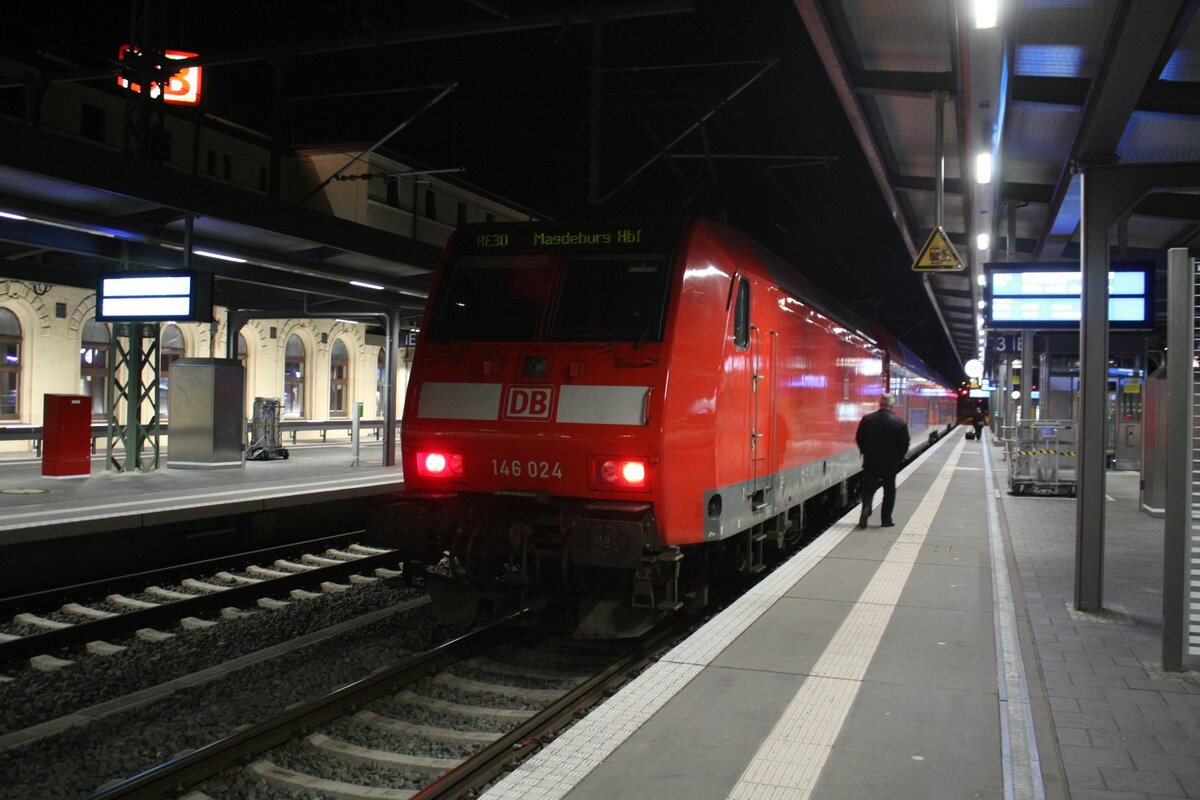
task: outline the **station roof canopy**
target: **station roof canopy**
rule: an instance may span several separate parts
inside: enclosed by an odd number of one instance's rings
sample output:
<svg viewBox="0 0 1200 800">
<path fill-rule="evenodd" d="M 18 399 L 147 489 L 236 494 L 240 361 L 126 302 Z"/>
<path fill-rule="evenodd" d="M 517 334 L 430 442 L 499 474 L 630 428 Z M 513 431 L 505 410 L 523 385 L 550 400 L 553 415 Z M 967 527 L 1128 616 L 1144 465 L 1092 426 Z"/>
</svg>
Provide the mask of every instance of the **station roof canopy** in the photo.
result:
<svg viewBox="0 0 1200 800">
<path fill-rule="evenodd" d="M 982 264 L 1005 261 L 1079 261 L 1081 171 L 1092 165 L 1200 162 L 1200 2 L 1195 0 L 920 0 L 898 3 L 881 0 L 795 0 L 914 261 L 936 223 L 936 103 L 944 98 L 944 228 L 965 264 L 964 271 L 927 273 L 924 280 L 960 359 L 974 358 L 980 346 L 977 318 Z M 1159 257 L 1166 248 L 1195 245 L 1200 228 L 1200 189 L 1152 193 L 1113 231 L 1114 259 Z M 977 157 L 990 158 L 991 182 L 979 183 L 985 166 Z M 985 234 L 989 240 L 981 250 L 977 239 Z"/>
<path fill-rule="evenodd" d="M 62 140 L 54 134 L 0 119 L 0 243 L 4 276 L 39 284 L 57 284 L 95 288 L 98 274 L 127 266 L 132 269 L 182 267 L 187 220 L 191 218 L 192 267 L 214 273 L 214 302 L 228 307 L 279 311 L 298 315 L 307 307 L 330 311 L 380 311 L 398 308 L 403 316 L 420 315 L 440 248 L 299 206 L 277 201 L 223 183 L 194 178 L 178 171 L 75 140 Z"/>
</svg>

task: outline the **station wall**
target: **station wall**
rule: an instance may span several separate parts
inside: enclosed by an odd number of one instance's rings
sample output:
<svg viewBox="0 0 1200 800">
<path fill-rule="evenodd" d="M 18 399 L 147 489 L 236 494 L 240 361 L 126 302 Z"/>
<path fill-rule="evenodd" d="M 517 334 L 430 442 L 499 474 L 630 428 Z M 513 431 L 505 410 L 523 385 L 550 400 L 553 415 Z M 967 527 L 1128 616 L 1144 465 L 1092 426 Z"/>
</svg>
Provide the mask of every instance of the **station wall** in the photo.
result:
<svg viewBox="0 0 1200 800">
<path fill-rule="evenodd" d="M 255 397 L 272 397 L 284 401 L 284 419 L 325 420 L 349 419 L 355 402 L 362 402 L 364 419 L 382 419 L 382 377 L 379 365 L 383 347 L 367 343 L 363 325 L 325 319 L 253 320 L 242 327 L 239 357 L 246 367 L 246 414 L 249 419 Z M 77 288 L 0 280 L 0 309 L 11 312 L 9 325 L 0 336 L 5 346 L 4 378 L 0 395 L 0 426 L 42 425 L 44 394 L 92 394 L 94 419 L 97 423 L 107 417 L 106 388 L 92 387 L 88 377 L 95 381 L 112 353 L 84 338 L 85 326 L 95 315 L 95 293 Z M 228 333 L 223 308 L 216 307 L 216 323 L 163 323 L 160 334 L 160 389 L 165 390 L 163 418 L 169 423 L 169 363 L 180 357 L 225 357 Z M 400 348 L 397 352 L 397 416 L 401 416 L 411 354 Z M 285 380 L 286 347 L 292 335 L 304 346 L 299 371 L 290 382 Z M 0 452 L 31 452 L 32 442 L 0 441 Z M 333 358 L 338 341 L 345 346 L 346 363 Z M 301 397 L 288 396 L 286 383 L 296 387 L 298 379 Z M 149 419 L 149 408 L 143 410 L 143 420 Z M 18 328 L 11 332 L 13 317 Z"/>
</svg>

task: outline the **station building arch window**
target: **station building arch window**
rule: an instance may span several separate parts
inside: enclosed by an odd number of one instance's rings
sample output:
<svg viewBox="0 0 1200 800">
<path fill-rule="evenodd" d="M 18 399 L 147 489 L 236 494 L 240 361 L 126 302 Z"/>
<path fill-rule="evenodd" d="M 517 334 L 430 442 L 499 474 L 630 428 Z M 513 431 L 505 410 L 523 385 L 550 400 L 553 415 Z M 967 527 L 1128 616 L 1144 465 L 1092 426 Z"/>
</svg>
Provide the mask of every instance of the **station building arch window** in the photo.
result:
<svg viewBox="0 0 1200 800">
<path fill-rule="evenodd" d="M 21 410 L 20 405 L 20 396 L 22 373 L 22 363 L 21 356 L 23 339 L 21 325 L 14 312 L 6 308 L 0 307 L 0 419 L 19 419 Z"/>
<path fill-rule="evenodd" d="M 110 355 L 111 335 L 107 324 L 90 319 L 82 326 L 80 352 L 80 394 L 89 396 L 91 400 L 91 416 L 93 420 L 106 420 L 108 413 L 108 367 Z"/>
<path fill-rule="evenodd" d="M 186 355 L 186 347 L 183 334 L 179 327 L 173 324 L 165 324 L 160 331 L 159 375 L 160 395 L 159 418 L 167 418 L 169 411 L 170 368 L 173 363 Z"/>
<path fill-rule="evenodd" d="M 283 412 L 286 416 L 297 417 L 304 417 L 305 387 L 307 373 L 305 364 L 306 358 L 306 347 L 298 335 L 292 333 L 287 340 L 285 348 L 284 369 L 284 389 L 282 405 Z"/>
<path fill-rule="evenodd" d="M 331 417 L 344 417 L 348 415 L 349 397 L 349 354 L 346 346 L 342 339 L 338 338 L 334 340 L 331 350 L 330 363 L 330 401 L 329 412 Z"/>
</svg>

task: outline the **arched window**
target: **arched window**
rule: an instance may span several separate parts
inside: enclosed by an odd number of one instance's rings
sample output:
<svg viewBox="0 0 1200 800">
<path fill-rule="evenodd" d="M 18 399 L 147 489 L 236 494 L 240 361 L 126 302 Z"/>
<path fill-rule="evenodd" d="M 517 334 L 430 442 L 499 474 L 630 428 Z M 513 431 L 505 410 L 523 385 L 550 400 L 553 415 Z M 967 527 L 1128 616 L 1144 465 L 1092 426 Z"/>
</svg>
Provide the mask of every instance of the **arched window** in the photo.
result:
<svg viewBox="0 0 1200 800">
<path fill-rule="evenodd" d="M 171 365 L 180 358 L 186 355 L 184 338 L 180 329 L 175 324 L 167 324 L 162 327 L 160 334 L 160 364 L 159 375 L 160 393 L 159 418 L 167 418 L 169 407 L 169 377 Z"/>
<path fill-rule="evenodd" d="M 6 308 L 0 308 L 0 419 L 20 419 L 20 391 L 22 366 L 21 361 L 22 332 L 19 321 L 14 313 Z"/>
<path fill-rule="evenodd" d="M 284 393 L 282 408 L 285 415 L 296 417 L 303 417 L 304 413 L 305 379 L 305 348 L 303 342 L 297 335 L 293 334 L 288 338 L 285 350 L 284 373 Z"/>
<path fill-rule="evenodd" d="M 108 408 L 108 397 L 107 384 L 111 339 L 110 331 L 106 324 L 90 319 L 83 325 L 81 338 L 80 357 L 80 394 L 91 397 L 91 416 L 93 420 L 103 420 L 107 418 Z"/>
<path fill-rule="evenodd" d="M 331 417 L 345 417 L 348 413 L 349 356 L 344 341 L 336 338 L 331 349 L 330 374 L 330 401 L 329 412 Z"/>
</svg>

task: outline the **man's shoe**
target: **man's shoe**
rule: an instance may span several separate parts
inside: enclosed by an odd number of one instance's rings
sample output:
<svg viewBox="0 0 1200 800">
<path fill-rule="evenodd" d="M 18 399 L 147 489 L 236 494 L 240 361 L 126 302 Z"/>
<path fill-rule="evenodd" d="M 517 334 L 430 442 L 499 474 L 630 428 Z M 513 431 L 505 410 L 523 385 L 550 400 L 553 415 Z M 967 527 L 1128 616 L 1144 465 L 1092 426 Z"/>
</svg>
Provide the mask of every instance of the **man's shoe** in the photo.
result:
<svg viewBox="0 0 1200 800">
<path fill-rule="evenodd" d="M 883 521 L 880 527 L 886 528 L 895 526 L 893 522 L 891 521 Z"/>
<path fill-rule="evenodd" d="M 864 522 L 860 521 L 858 525 L 856 525 L 855 529 L 858 530 L 863 530 L 867 528 L 867 524 Z"/>
</svg>

